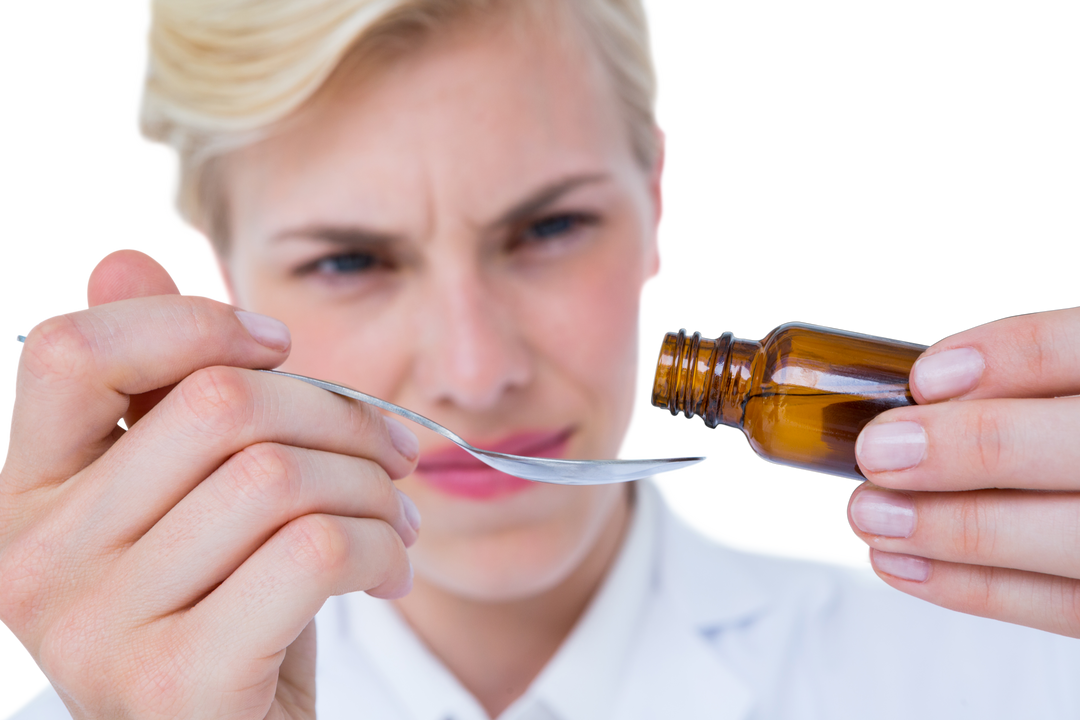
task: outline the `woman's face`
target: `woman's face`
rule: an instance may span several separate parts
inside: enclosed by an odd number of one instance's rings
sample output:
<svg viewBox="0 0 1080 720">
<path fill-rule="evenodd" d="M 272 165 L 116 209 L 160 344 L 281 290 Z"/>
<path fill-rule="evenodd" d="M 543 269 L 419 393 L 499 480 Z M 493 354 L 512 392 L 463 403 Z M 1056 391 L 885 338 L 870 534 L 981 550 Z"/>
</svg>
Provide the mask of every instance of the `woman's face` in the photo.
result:
<svg viewBox="0 0 1080 720">
<path fill-rule="evenodd" d="M 349 82 L 339 82 L 277 135 L 228 158 L 225 177 L 233 244 L 223 266 L 238 305 L 282 319 L 293 331 L 293 351 L 285 368 L 349 385 L 427 415 L 478 446 L 521 454 L 571 458 L 610 458 L 616 455 L 631 413 L 639 297 L 644 280 L 656 272 L 659 171 L 644 171 L 631 152 L 628 130 L 605 75 L 574 31 L 553 42 L 550 28 L 489 20 L 432 39 L 420 50 Z M 528 483 L 489 470 L 435 435 L 420 430 L 421 460 L 417 473 L 398 484 L 417 504 L 424 520 L 420 539 L 410 552 L 418 578 L 464 596 L 488 600 L 526 598 L 558 585 L 583 560 L 621 508 L 624 486 L 566 487 Z"/>
</svg>

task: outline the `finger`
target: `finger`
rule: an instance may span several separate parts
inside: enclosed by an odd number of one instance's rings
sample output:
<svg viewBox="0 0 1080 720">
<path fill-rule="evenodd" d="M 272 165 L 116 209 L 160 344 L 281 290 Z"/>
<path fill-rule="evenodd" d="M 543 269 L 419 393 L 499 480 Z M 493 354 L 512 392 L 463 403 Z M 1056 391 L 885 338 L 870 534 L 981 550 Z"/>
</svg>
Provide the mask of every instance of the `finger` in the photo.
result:
<svg viewBox="0 0 1080 720">
<path fill-rule="evenodd" d="M 859 435 L 855 450 L 861 471 L 871 482 L 884 487 L 921 491 L 943 491 L 988 488 L 1021 488 L 1055 490 L 1080 490 L 1080 445 L 1071 439 L 1080 437 L 1080 398 L 1026 399 L 982 400 L 896 408 L 872 420 Z"/>
<path fill-rule="evenodd" d="M 1024 571 L 959 564 L 870 550 L 871 562 L 875 571 L 886 583 L 903 592 L 952 610 L 1035 628 L 1058 634 L 1080 638 L 1080 581 L 1072 579 Z"/>
<path fill-rule="evenodd" d="M 88 284 L 88 305 L 92 307 L 121 300 L 160 295 L 180 295 L 179 290 L 169 274 L 164 268 L 149 256 L 135 250 L 121 250 L 110 254 L 100 261 L 91 274 Z"/>
<path fill-rule="evenodd" d="M 1080 537 L 1080 493 L 1043 493 L 1012 490 L 989 490 L 954 493 L 913 493 L 889 491 L 865 484 L 855 491 L 849 504 L 849 521 L 857 534 L 874 549 L 956 563 L 1023 570 L 1080 579 L 1080 555 L 1075 539 Z"/>
<path fill-rule="evenodd" d="M 913 396 L 921 404 L 956 398 L 1056 397 L 1080 394 L 1080 307 L 1002 319 L 952 336 L 930 347 L 912 367 L 911 388 Z"/>
<path fill-rule="evenodd" d="M 128 407 L 129 397 L 175 383 L 200 368 L 217 365 L 263 368 L 275 367 L 288 356 L 289 332 L 282 323 L 205 299 L 176 296 L 161 296 L 121 301 L 48 320 L 30 331 L 20 359 L 9 456 L 12 479 L 25 470 L 15 489 L 59 482 L 86 466 L 115 441 L 116 423 Z"/>
<path fill-rule="evenodd" d="M 192 604 L 224 580 L 279 529 L 300 516 L 316 513 L 346 517 L 380 519 L 394 528 L 407 548 L 417 540 L 416 514 L 379 465 L 352 457 L 268 443 L 246 447 L 200 484 L 125 553 L 119 573 L 138 582 L 126 583 L 134 590 L 119 603 L 146 617 L 158 617 Z"/>
<path fill-rule="evenodd" d="M 393 479 L 411 474 L 418 455 L 418 440 L 404 426 L 381 415 L 375 408 L 325 391 L 294 379 L 221 366 L 201 370 L 185 378 L 175 390 L 89 469 L 65 488 L 64 505 L 73 516 L 97 517 L 95 525 L 75 524 L 70 536 L 77 546 L 91 549 L 104 546 L 121 547 L 138 540 L 188 494 L 237 453 L 260 443 L 274 443 L 361 458 L 379 465 Z"/>
<path fill-rule="evenodd" d="M 375 596 L 387 598 L 404 596 L 412 586 L 412 568 L 398 534 L 388 525 L 378 520 L 343 518 L 326 515 L 306 515 L 287 524 L 240 566 L 231 576 L 187 613 L 186 621 L 192 624 L 192 635 L 208 643 L 200 657 L 216 658 L 218 672 L 227 677 L 242 665 L 250 669 L 249 658 L 266 658 L 268 663 L 280 662 L 280 654 L 297 638 L 329 596 L 364 590 Z"/>
</svg>

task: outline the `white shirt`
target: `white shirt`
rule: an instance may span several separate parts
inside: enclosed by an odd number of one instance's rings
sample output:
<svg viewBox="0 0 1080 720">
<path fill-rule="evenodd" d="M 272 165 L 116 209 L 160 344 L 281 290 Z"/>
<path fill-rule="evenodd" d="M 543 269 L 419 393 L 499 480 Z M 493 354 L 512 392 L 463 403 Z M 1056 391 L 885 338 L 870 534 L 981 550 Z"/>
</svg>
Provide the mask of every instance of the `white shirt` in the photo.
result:
<svg viewBox="0 0 1080 720">
<path fill-rule="evenodd" d="M 574 631 L 526 692 L 498 720 L 573 720 L 666 718 L 731 720 L 946 719 L 1080 718 L 1080 641 L 947 611 L 898 593 L 869 573 L 733 552 L 699 537 L 669 512 L 653 485 L 640 482 L 632 525 L 612 570 Z M 317 617 L 318 639 L 317 711 L 320 718 L 358 718 L 386 720 L 488 720 L 479 704 L 418 639 L 388 603 L 358 593 L 329 600 Z M 15 718 L 50 720 L 69 717 L 54 692 L 45 693 Z"/>
</svg>

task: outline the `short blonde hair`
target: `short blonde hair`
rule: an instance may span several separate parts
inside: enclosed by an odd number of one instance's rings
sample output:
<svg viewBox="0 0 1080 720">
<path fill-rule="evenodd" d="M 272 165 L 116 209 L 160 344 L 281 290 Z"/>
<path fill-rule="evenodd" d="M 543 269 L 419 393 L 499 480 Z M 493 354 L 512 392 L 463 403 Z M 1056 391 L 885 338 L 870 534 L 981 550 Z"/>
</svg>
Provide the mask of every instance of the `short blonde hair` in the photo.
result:
<svg viewBox="0 0 1080 720">
<path fill-rule="evenodd" d="M 154 0 L 149 41 L 149 62 L 141 113 L 143 135 L 174 147 L 181 164 L 177 202 L 182 217 L 208 234 L 220 254 L 228 249 L 228 217 L 221 186 L 220 160 L 230 152 L 261 139 L 275 125 L 317 94 L 343 60 L 390 49 L 401 52 L 454 19 L 525 5 L 527 0 Z M 560 3 L 573 10 L 606 71 L 625 116 L 634 155 L 646 169 L 656 161 L 657 143 L 654 114 L 655 82 L 644 10 L 639 0 L 530 0 L 533 6 Z"/>
</svg>

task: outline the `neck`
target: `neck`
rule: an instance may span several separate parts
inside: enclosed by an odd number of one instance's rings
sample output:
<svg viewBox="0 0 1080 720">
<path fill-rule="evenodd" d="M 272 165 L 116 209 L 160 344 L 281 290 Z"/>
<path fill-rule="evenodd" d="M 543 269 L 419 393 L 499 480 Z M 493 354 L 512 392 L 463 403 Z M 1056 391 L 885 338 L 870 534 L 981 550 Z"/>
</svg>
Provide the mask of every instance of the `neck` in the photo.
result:
<svg viewBox="0 0 1080 720">
<path fill-rule="evenodd" d="M 556 652 L 580 618 L 616 559 L 629 523 L 630 505 L 628 492 L 619 504 L 611 520 L 583 561 L 559 584 L 535 596 L 503 602 L 486 602 L 462 597 L 416 576 L 412 593 L 395 603 L 398 609 L 425 644 L 478 700 L 490 717 L 496 717 L 524 692 Z"/>
</svg>

